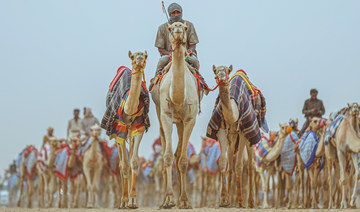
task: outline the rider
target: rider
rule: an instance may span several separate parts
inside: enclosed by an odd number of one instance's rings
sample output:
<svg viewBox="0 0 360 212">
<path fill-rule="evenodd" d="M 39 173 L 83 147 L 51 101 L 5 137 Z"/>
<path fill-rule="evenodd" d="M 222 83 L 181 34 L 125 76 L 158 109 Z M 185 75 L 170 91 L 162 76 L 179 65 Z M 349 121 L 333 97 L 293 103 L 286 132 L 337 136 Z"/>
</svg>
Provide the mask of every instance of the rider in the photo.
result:
<svg viewBox="0 0 360 212">
<path fill-rule="evenodd" d="M 165 24 L 160 25 L 158 29 L 155 43 L 155 47 L 157 47 L 159 52 L 161 56 L 158 63 L 155 76 L 156 77 L 161 70 L 167 65 L 170 59 L 171 51 L 172 50 L 171 43 L 169 39 L 169 33 L 166 26 L 166 22 Z M 194 26 L 191 22 L 187 21 L 186 20 L 188 29 L 186 30 L 187 40 L 186 45 L 189 55 L 186 60 L 191 65 L 199 71 L 199 62 L 197 57 L 196 46 L 199 42 Z M 168 12 L 170 16 L 169 24 L 176 22 L 186 23 L 182 18 L 182 9 L 180 5 L 176 3 L 171 3 L 168 8 Z"/>
</svg>

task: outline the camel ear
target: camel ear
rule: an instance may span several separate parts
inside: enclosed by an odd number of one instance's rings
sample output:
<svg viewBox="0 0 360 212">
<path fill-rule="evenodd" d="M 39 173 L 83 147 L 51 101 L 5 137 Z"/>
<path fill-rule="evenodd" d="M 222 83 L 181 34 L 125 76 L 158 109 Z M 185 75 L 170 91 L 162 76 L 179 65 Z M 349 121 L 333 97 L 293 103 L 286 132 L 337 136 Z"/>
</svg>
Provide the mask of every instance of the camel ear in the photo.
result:
<svg viewBox="0 0 360 212">
<path fill-rule="evenodd" d="M 231 64 L 229 67 L 229 75 L 233 69 L 233 66 Z"/>
<path fill-rule="evenodd" d="M 293 120 L 290 118 L 289 121 L 290 122 Z"/>
<path fill-rule="evenodd" d="M 171 26 L 167 21 L 166 23 L 166 28 L 168 32 L 171 32 Z"/>
<path fill-rule="evenodd" d="M 280 129 L 282 127 L 280 123 L 279 122 Z"/>
<path fill-rule="evenodd" d="M 296 118 L 295 121 L 296 125 L 298 122 L 298 118 Z"/>
<path fill-rule="evenodd" d="M 348 107 L 350 108 L 351 107 L 349 103 L 347 103 Z"/>
<path fill-rule="evenodd" d="M 215 75 L 216 73 L 216 67 L 217 66 L 213 65 L 213 71 Z"/>
<path fill-rule="evenodd" d="M 185 21 L 184 26 L 184 30 L 187 31 L 188 29 L 188 23 L 189 22 Z"/>
<path fill-rule="evenodd" d="M 148 55 L 146 49 L 145 52 L 145 61 L 148 57 Z"/>
<path fill-rule="evenodd" d="M 129 51 L 128 55 L 131 60 L 134 60 L 134 57 L 131 51 L 129 49 Z"/>
</svg>

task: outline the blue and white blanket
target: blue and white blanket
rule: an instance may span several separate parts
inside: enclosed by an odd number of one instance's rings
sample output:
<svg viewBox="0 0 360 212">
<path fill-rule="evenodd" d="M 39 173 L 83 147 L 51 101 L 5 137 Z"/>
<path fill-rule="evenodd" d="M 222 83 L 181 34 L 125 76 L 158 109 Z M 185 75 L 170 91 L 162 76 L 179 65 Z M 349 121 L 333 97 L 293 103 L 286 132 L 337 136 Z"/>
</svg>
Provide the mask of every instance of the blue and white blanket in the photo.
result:
<svg viewBox="0 0 360 212">
<path fill-rule="evenodd" d="M 290 135 L 289 133 L 285 139 L 285 141 L 281 154 L 281 165 L 284 169 L 285 173 L 289 175 L 292 175 L 295 169 L 296 165 L 296 154 L 294 151 L 295 145 L 298 140 L 299 140 L 298 135 L 294 132 L 296 131 L 292 131 Z"/>
<path fill-rule="evenodd" d="M 70 155 L 70 149 L 67 147 L 63 147 L 63 148 L 57 151 L 54 164 L 55 168 L 55 173 L 61 180 L 66 181 L 67 181 L 68 177 L 68 166 L 67 166 Z"/>
<path fill-rule="evenodd" d="M 307 131 L 301 138 L 301 140 L 297 151 L 301 152 L 300 153 L 300 156 L 303 162 L 306 169 L 308 170 L 314 160 L 318 144 L 319 143 L 318 138 L 314 132 L 312 131 Z"/>
<path fill-rule="evenodd" d="M 342 121 L 344 117 L 345 116 L 341 114 L 337 116 L 334 121 L 333 120 L 326 132 L 325 137 L 325 145 L 328 145 L 331 138 L 334 138 L 336 131 L 338 127 Z"/>
<path fill-rule="evenodd" d="M 221 152 L 220 147 L 218 140 L 211 145 L 206 146 L 204 151 L 207 156 L 206 159 L 206 170 L 212 174 L 216 174 L 217 173 L 219 168 L 218 161 L 220 157 Z"/>
</svg>

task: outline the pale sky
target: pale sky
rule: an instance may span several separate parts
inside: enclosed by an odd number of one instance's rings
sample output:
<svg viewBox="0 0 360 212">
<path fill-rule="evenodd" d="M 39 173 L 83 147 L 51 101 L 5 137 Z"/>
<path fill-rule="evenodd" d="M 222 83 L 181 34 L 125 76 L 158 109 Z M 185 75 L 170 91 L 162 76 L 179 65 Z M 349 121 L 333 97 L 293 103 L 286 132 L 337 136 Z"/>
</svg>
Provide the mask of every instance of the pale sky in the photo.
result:
<svg viewBox="0 0 360 212">
<path fill-rule="evenodd" d="M 147 51 L 149 55 L 145 71 L 148 85 L 154 74 L 159 55 L 154 45 L 155 38 L 158 26 L 167 20 L 162 12 L 161 1 L 140 0 L 136 1 L 119 1 L 68 0 L 60 1 L 36 0 L 31 1 L 23 0 L 10 1 L 0 0 L 0 61 L 1 83 L 0 129 L 2 146 L 0 154 L 0 174 L 27 144 L 32 144 L 39 148 L 48 127 L 52 125 L 58 138 L 66 137 L 67 121 L 72 118 L 73 109 L 87 107 L 92 108 L 94 114 L 100 122 L 105 111 L 105 98 L 108 86 L 120 65 L 131 66 L 128 51 Z M 329 113 L 345 106 L 347 102 L 359 101 L 359 92 L 360 11 L 360 1 L 305 0 L 297 1 L 280 0 L 216 1 L 201 1 L 186 0 L 178 2 L 183 6 L 183 18 L 192 22 L 195 26 L 200 42 L 197 46 L 198 54 L 201 66 L 200 70 L 211 88 L 215 83 L 212 65 L 233 65 L 235 70 L 244 69 L 253 83 L 263 92 L 267 102 L 267 119 L 271 130 L 278 130 L 278 123 L 287 122 L 290 117 L 299 118 L 301 127 L 304 121 L 301 110 L 311 88 L 316 88 L 320 91 L 318 97 L 323 100 L 328 118 Z M 203 113 L 199 115 L 190 140 L 198 152 L 200 147 L 200 137 L 205 135 L 218 90 L 203 98 L 201 104 Z M 139 151 L 140 155 L 147 157 L 152 153 L 151 145 L 160 132 L 153 102 L 151 102 L 150 115 L 151 127 L 142 140 Z M 165 1 L 167 7 L 173 1 Z M 176 130 L 174 125 L 174 140 Z"/>
</svg>

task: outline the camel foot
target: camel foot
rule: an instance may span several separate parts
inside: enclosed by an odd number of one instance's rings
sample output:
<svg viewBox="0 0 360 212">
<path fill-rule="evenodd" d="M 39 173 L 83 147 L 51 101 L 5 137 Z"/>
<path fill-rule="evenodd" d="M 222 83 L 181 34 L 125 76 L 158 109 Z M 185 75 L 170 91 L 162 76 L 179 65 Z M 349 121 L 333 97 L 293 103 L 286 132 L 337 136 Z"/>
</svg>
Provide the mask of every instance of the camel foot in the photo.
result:
<svg viewBox="0 0 360 212">
<path fill-rule="evenodd" d="M 136 196 L 131 197 L 131 195 L 128 203 L 128 208 L 131 209 L 137 209 L 138 207 L 137 203 Z"/>
<path fill-rule="evenodd" d="M 163 209 L 169 209 L 175 207 L 176 203 L 175 205 L 175 202 L 173 198 L 173 195 L 167 195 L 164 200 L 163 204 L 158 208 Z"/>
<path fill-rule="evenodd" d="M 265 204 L 263 205 L 263 209 L 269 209 L 271 207 L 269 205 Z"/>
<path fill-rule="evenodd" d="M 192 209 L 192 207 L 189 201 L 187 200 L 183 201 L 179 201 L 178 206 L 179 209 Z"/>
<path fill-rule="evenodd" d="M 221 196 L 220 205 L 218 206 L 223 207 L 229 207 L 230 205 L 229 199 L 227 195 L 223 195 L 225 196 Z"/>
<path fill-rule="evenodd" d="M 354 208 L 355 207 L 356 209 L 356 202 L 355 204 L 356 200 L 356 196 L 355 198 L 351 198 L 350 204 L 350 208 Z"/>
<path fill-rule="evenodd" d="M 128 206 L 128 199 L 126 198 L 124 199 L 122 199 L 120 205 L 118 209 L 126 209 Z"/>
<path fill-rule="evenodd" d="M 247 208 L 254 208 L 254 201 L 248 201 L 248 205 Z"/>
</svg>

